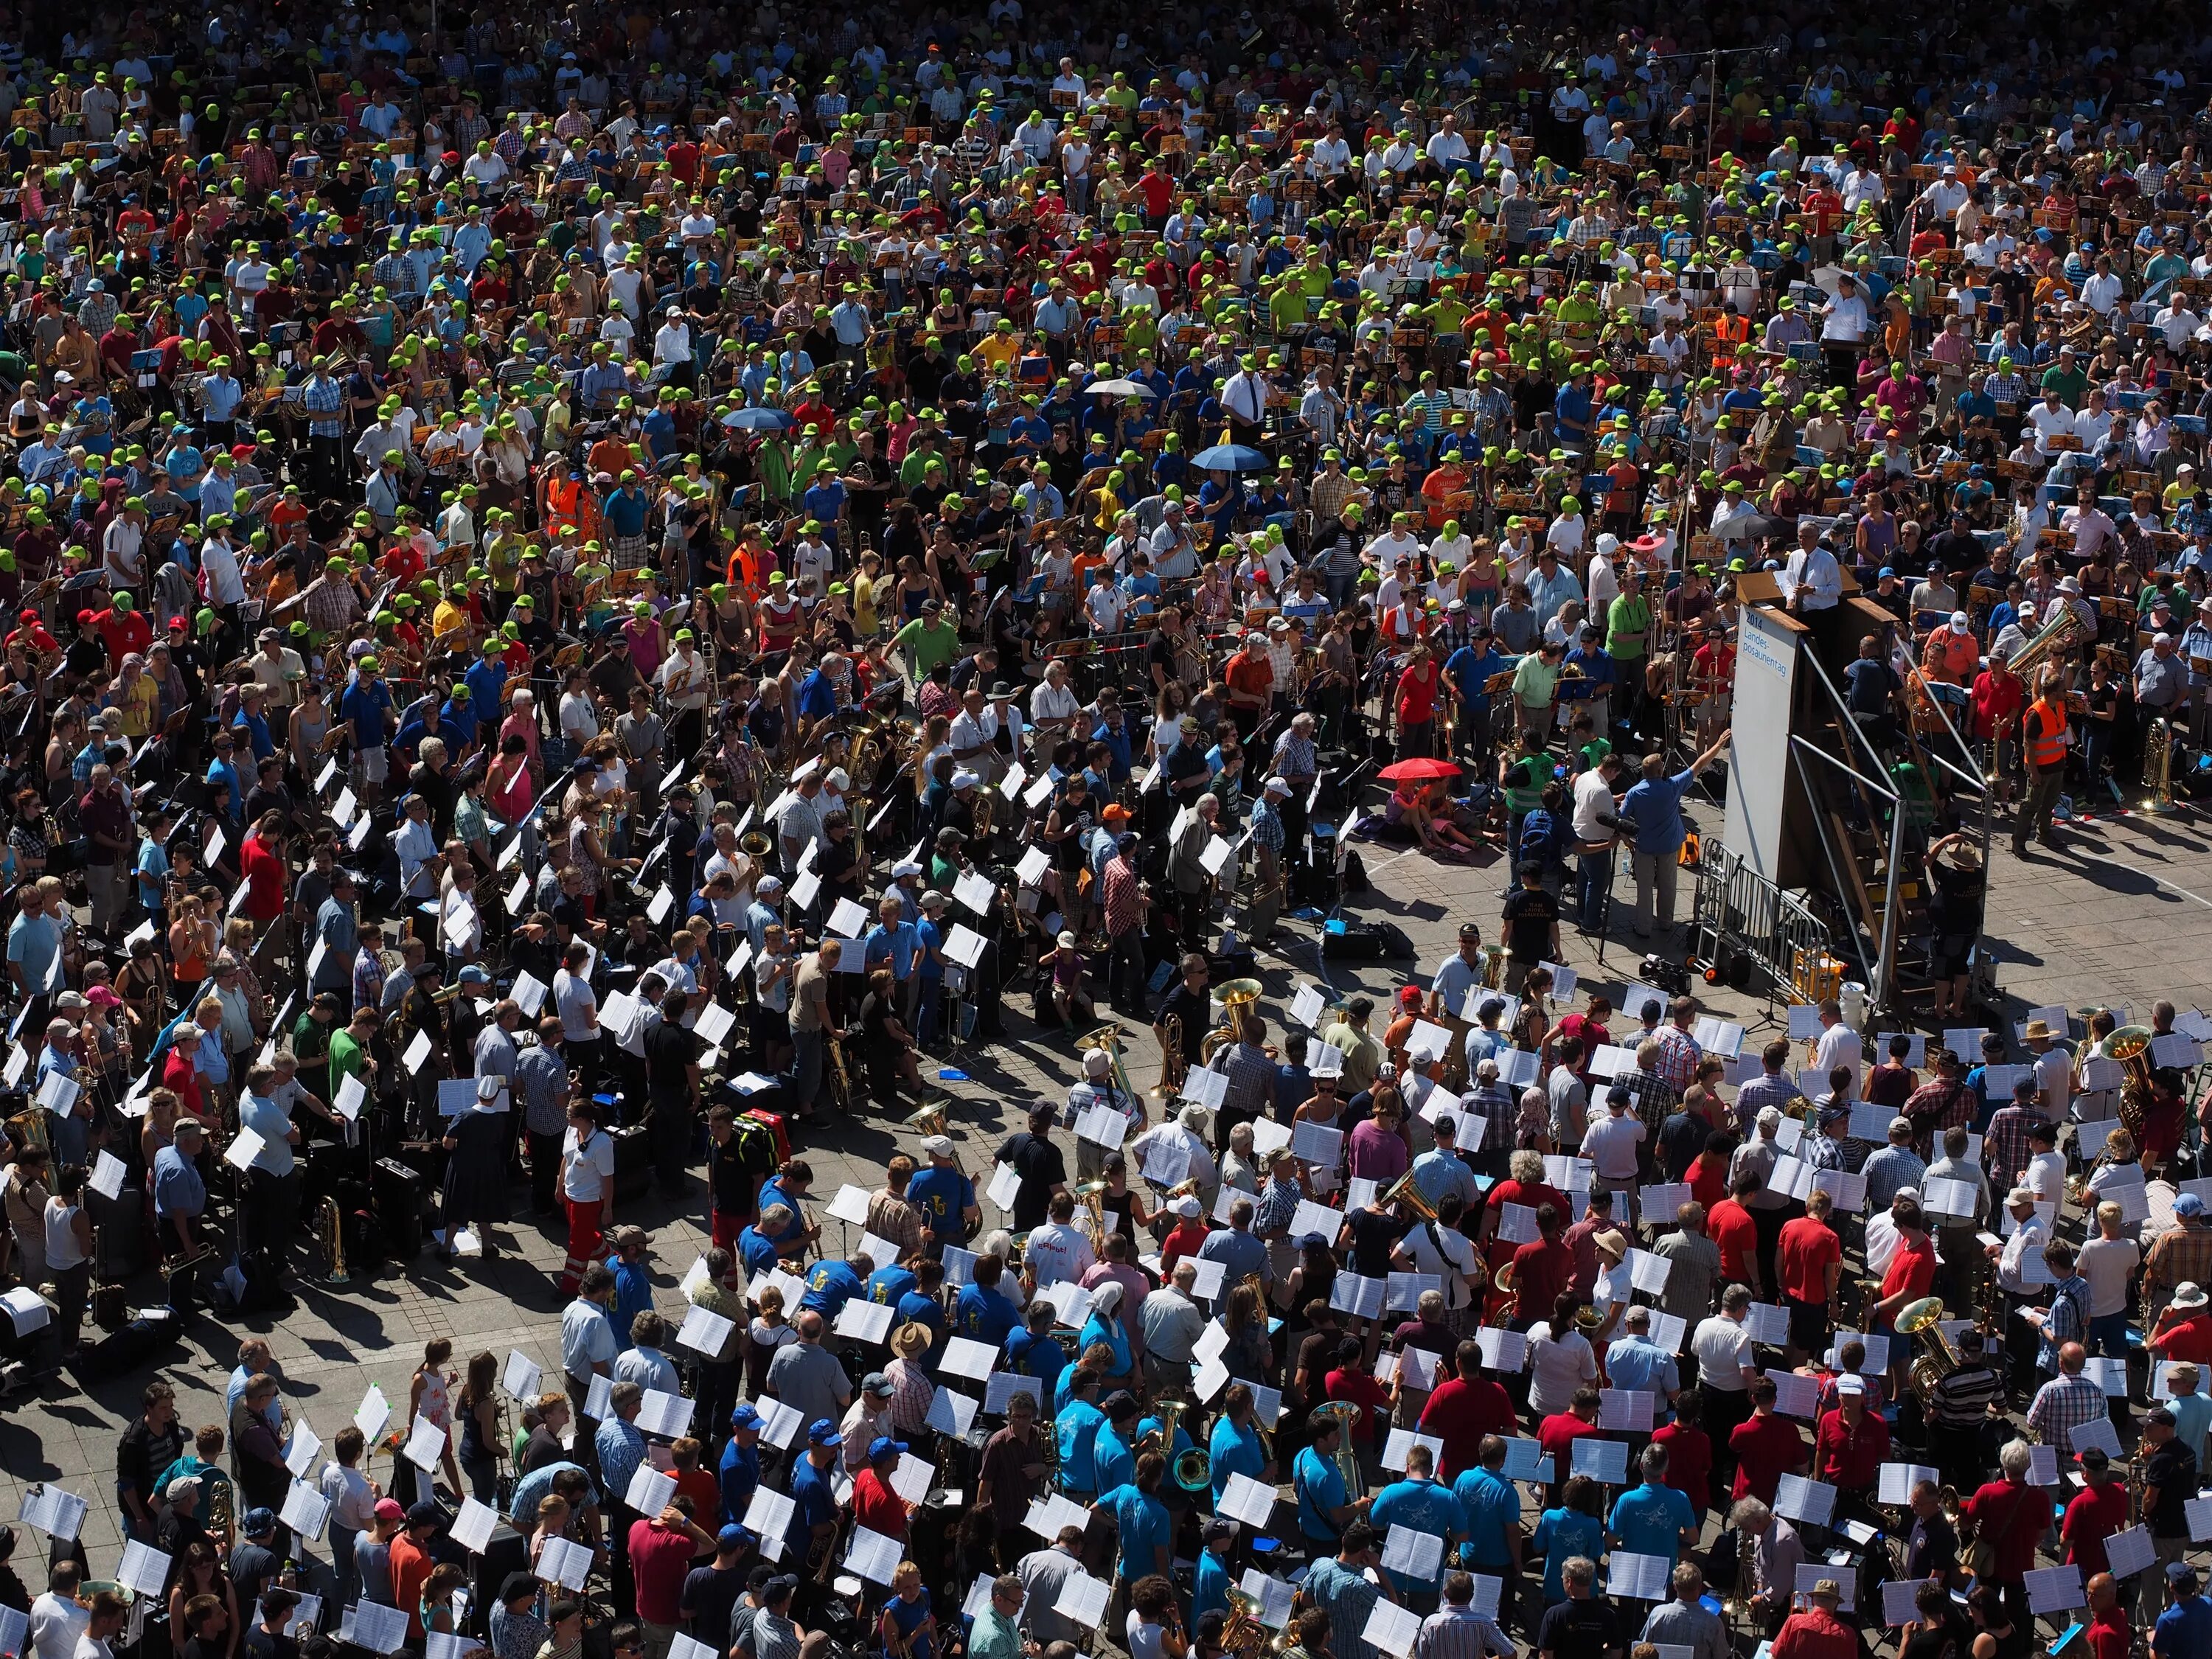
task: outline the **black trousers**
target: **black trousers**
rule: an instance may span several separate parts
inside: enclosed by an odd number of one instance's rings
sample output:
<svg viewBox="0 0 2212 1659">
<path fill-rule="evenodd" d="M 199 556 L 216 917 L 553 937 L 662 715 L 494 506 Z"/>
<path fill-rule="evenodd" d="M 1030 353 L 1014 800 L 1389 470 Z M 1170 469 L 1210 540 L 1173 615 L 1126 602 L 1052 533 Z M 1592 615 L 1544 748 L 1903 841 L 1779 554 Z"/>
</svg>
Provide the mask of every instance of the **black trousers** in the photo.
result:
<svg viewBox="0 0 2212 1659">
<path fill-rule="evenodd" d="M 527 1132 L 532 1188 L 532 1206 L 534 1214 L 552 1214 L 558 1209 L 557 1180 L 563 1135 Z"/>
</svg>

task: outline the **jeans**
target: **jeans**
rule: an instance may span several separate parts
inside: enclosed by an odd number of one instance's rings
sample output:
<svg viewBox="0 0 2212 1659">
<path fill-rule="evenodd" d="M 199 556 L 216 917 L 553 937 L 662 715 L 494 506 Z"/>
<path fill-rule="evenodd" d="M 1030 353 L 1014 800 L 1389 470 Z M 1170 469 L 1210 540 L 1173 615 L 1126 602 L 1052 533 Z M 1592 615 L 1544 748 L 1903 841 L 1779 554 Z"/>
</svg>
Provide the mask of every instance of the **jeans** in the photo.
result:
<svg viewBox="0 0 2212 1659">
<path fill-rule="evenodd" d="M 479 1501 L 487 1504 L 496 1504 L 498 1460 L 495 1454 L 487 1453 L 481 1456 L 462 1460 L 461 1468 L 469 1483 L 471 1494 Z"/>
<path fill-rule="evenodd" d="M 2124 1360 L 2127 1356 L 2127 1315 L 2124 1308 L 2109 1315 L 2091 1317 L 2087 1322 L 2086 1346 L 2091 1357 L 2117 1357 Z"/>
<path fill-rule="evenodd" d="M 1610 896 L 1613 870 L 1613 858 L 1610 847 L 1601 853 L 1578 854 L 1577 890 L 1579 921 L 1585 929 L 1595 929 L 1601 926 Z"/>
<path fill-rule="evenodd" d="M 943 1003 L 943 981 L 941 975 L 920 979 L 915 1029 L 917 1044 L 926 1047 L 936 1042 L 939 1036 Z"/>
<path fill-rule="evenodd" d="M 355 1560 L 355 1547 L 358 1534 L 356 1530 L 342 1527 L 332 1522 L 328 1534 L 335 1590 L 335 1605 L 341 1607 L 350 1604 L 360 1597 L 360 1581 Z"/>
</svg>

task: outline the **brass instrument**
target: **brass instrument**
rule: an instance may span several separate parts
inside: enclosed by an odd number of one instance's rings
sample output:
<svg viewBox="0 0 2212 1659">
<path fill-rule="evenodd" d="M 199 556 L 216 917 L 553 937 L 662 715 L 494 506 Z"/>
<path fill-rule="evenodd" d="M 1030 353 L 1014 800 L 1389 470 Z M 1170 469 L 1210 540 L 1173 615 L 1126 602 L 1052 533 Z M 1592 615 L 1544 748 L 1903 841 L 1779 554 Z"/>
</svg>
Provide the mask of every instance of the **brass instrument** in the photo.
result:
<svg viewBox="0 0 2212 1659">
<path fill-rule="evenodd" d="M 1586 1337 L 1593 1336 L 1605 1322 L 1605 1314 L 1594 1304 L 1586 1304 L 1577 1308 L 1574 1316 L 1576 1329 Z"/>
<path fill-rule="evenodd" d="M 1755 1535 L 1738 1528 L 1737 1564 L 1735 1587 L 1732 1595 L 1723 1600 L 1722 1611 L 1724 1621 L 1731 1623 L 1750 1623 L 1753 1618 L 1753 1603 L 1759 1540 Z"/>
<path fill-rule="evenodd" d="M 1960 1358 L 1941 1326 L 1945 1310 L 1940 1297 L 1928 1297 L 1911 1302 L 1898 1313 L 1893 1328 L 1899 1336 L 1919 1336 L 1927 1351 L 1914 1358 L 1909 1374 L 1910 1384 L 1924 1407 L 1931 1404 L 1939 1382 L 1960 1368 Z"/>
<path fill-rule="evenodd" d="M 1225 1652 L 1237 1654 L 1257 1652 L 1270 1639 L 1258 1616 L 1259 1601 L 1237 1585 L 1231 1585 L 1227 1591 L 1230 1616 L 1224 1627 L 1219 1643 Z"/>
<path fill-rule="evenodd" d="M 1179 1398 L 1169 1397 L 1158 1401 L 1154 1412 L 1160 1420 L 1161 1427 L 1149 1431 L 1140 1436 L 1134 1449 L 1140 1454 L 1146 1450 L 1156 1450 L 1166 1456 L 1172 1449 L 1180 1417 L 1188 1407 L 1185 1401 Z"/>
<path fill-rule="evenodd" d="M 948 1121 L 946 1106 L 943 1102 L 923 1106 L 902 1120 L 903 1125 L 924 1137 L 940 1135 L 946 1133 Z"/>
<path fill-rule="evenodd" d="M 1103 1050 L 1109 1056 L 1114 1085 L 1121 1094 L 1133 1100 L 1138 1093 L 1128 1079 L 1122 1062 L 1121 1048 L 1121 1033 L 1117 1025 L 1109 1022 L 1078 1038 L 1077 1046 L 1079 1054 L 1085 1054 L 1093 1049 Z"/>
<path fill-rule="evenodd" d="M 326 1195 L 317 1204 L 315 1216 L 316 1241 L 325 1282 L 332 1285 L 349 1283 L 351 1277 L 347 1268 L 343 1237 L 343 1214 L 335 1199 Z"/>
<path fill-rule="evenodd" d="M 1379 1202 L 1385 1208 L 1394 1203 L 1402 1203 L 1419 1220 L 1433 1223 L 1437 1218 L 1437 1212 L 1416 1183 L 1410 1171 L 1407 1175 L 1401 1176 L 1382 1194 Z"/>
<path fill-rule="evenodd" d="M 2051 656 L 2070 649 L 2081 640 L 2087 628 L 2076 607 L 2069 602 L 2062 606 L 2059 615 L 2045 625 L 2021 651 L 2010 665 L 2012 672 L 2032 687 L 2036 672 Z"/>
<path fill-rule="evenodd" d="M 1185 1492 L 1194 1493 L 1210 1488 L 1210 1456 L 1206 1449 L 1194 1446 L 1177 1455 L 1171 1464 L 1171 1474 L 1177 1486 Z"/>
<path fill-rule="evenodd" d="M 2145 738 L 2147 760 L 2154 757 L 2153 789 L 2147 810 L 2161 813 L 2173 809 L 2172 775 L 2174 735 L 2171 722 L 2162 715 L 2152 719 Z"/>
<path fill-rule="evenodd" d="M 1039 1460 L 1044 1468 L 1043 1484 L 1047 1492 L 1057 1492 L 1060 1475 L 1060 1459 L 1055 1421 L 1040 1413 L 1036 1422 L 1041 1441 L 1041 1455 Z"/>
<path fill-rule="evenodd" d="M 738 848 L 753 863 L 757 870 L 765 870 L 769 860 L 775 851 L 775 840 L 765 830 L 754 829 L 739 836 Z"/>
<path fill-rule="evenodd" d="M 1352 1401 L 1328 1401 L 1317 1405 L 1310 1414 L 1313 1418 L 1337 1423 L 1340 1431 L 1338 1449 L 1332 1458 L 1346 1486 L 1347 1502 L 1355 1502 L 1365 1493 L 1365 1478 L 1352 1437 L 1365 1414 L 1365 1408 Z"/>
<path fill-rule="evenodd" d="M 1504 1299 L 1492 1316 L 1492 1322 L 1508 1321 L 1516 1316 L 1519 1293 L 1515 1280 L 1513 1263 L 1510 1260 L 1497 1268 L 1492 1278 L 1492 1288 L 1501 1294 Z"/>
<path fill-rule="evenodd" d="M 1171 1100 L 1180 1096 L 1188 1068 L 1188 1061 L 1182 1054 L 1183 1037 L 1182 1021 L 1180 1014 L 1170 1013 L 1163 1022 L 1164 1036 L 1162 1064 L 1158 1080 L 1147 1093 L 1160 1100 Z"/>
<path fill-rule="evenodd" d="M 208 1509 L 204 1524 L 210 1533 L 221 1540 L 223 1553 L 227 1559 L 236 1542 L 235 1498 L 231 1480 L 225 1479 L 212 1479 L 204 1482 L 208 1492 Z"/>
<path fill-rule="evenodd" d="M 1502 989 L 1505 958 L 1503 946 L 1496 944 L 1485 944 L 1480 947 L 1482 962 L 1481 987 L 1486 989 Z"/>
<path fill-rule="evenodd" d="M 974 839 L 979 842 L 987 842 L 993 834 L 995 804 L 998 799 L 994 791 L 978 787 L 976 799 L 971 810 Z"/>
<path fill-rule="evenodd" d="M 847 1067 L 840 1035 L 833 1027 L 826 1024 L 823 1030 L 825 1061 L 835 1101 L 840 1110 L 848 1112 L 852 1109 L 851 1079 Z"/>
<path fill-rule="evenodd" d="M 2143 1461 L 2140 1449 L 2130 1455 L 2126 1467 L 2125 1486 L 2127 1499 L 2127 1516 L 2131 1524 L 2140 1520 L 2144 1485 Z"/>
<path fill-rule="evenodd" d="M 52 1150 L 46 1109 L 34 1103 L 24 1111 L 4 1120 L 7 1139 L 19 1151 L 33 1147 Z"/>
<path fill-rule="evenodd" d="M 1103 1241 L 1107 1235 L 1108 1228 L 1103 1208 L 1103 1195 L 1109 1184 L 1103 1178 L 1079 1183 L 1070 1189 L 1073 1194 L 1087 1210 L 1092 1238 L 1096 1241 Z"/>
<path fill-rule="evenodd" d="M 2153 1097 L 2153 1068 L 2149 1054 L 2154 1034 L 2148 1026 L 2131 1024 L 2118 1028 L 2105 1041 L 2106 1056 L 2120 1062 L 2125 1073 L 2118 1103 L 2118 1121 L 2139 1149 L 2142 1145 L 2148 1110 Z"/>
<path fill-rule="evenodd" d="M 1856 1317 L 1857 1328 L 1863 1333 L 1869 1329 L 1873 1311 L 1881 1299 L 1881 1279 L 1870 1276 L 1854 1282 L 1857 1295 Z"/>
<path fill-rule="evenodd" d="M 1224 981 L 1214 992 L 1223 1008 L 1224 1024 L 1208 1032 L 1201 1044 L 1200 1064 L 1209 1066 L 1221 1049 L 1241 1041 L 1243 1020 L 1245 1012 L 1256 1004 L 1265 989 L 1259 981 L 1252 979 L 1239 979 Z"/>
</svg>

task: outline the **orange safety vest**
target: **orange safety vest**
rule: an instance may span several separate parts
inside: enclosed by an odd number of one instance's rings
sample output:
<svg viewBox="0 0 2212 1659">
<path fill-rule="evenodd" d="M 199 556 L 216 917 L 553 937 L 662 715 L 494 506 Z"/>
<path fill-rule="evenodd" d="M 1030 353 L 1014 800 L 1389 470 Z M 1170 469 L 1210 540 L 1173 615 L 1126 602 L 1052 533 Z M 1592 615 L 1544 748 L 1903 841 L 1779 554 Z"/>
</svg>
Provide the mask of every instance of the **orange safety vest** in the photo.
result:
<svg viewBox="0 0 2212 1659">
<path fill-rule="evenodd" d="M 2040 697 L 2030 706 L 2030 711 L 2040 718 L 2042 727 L 2040 734 L 2028 739 L 2027 756 L 2030 763 L 2041 771 L 2062 766 L 2067 757 L 2067 716 L 2063 703 L 2056 704 Z"/>
<path fill-rule="evenodd" d="M 584 488 L 580 479 L 573 478 L 556 479 L 548 483 L 545 494 L 545 515 L 548 530 L 556 534 L 565 528 L 581 529 L 580 503 Z"/>
</svg>

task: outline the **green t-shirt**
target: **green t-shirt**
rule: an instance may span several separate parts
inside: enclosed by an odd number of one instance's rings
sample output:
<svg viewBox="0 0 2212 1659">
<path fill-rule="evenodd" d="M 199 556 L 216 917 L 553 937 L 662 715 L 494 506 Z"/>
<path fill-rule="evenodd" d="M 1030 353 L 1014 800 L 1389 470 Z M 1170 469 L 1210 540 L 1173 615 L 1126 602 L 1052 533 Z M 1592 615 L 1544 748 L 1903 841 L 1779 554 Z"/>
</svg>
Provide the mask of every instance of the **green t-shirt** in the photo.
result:
<svg viewBox="0 0 2212 1659">
<path fill-rule="evenodd" d="M 2069 371 L 2055 365 L 2045 372 L 2040 382 L 2041 389 L 2047 392 L 2055 388 L 2059 392 L 2062 402 L 2069 408 L 2078 407 L 2085 398 L 2088 383 L 2087 374 L 2078 367 Z"/>
<path fill-rule="evenodd" d="M 937 665 L 951 664 L 957 656 L 961 647 L 957 623 L 944 623 L 933 629 L 923 617 L 918 617 L 901 628 L 893 636 L 892 645 L 908 648 L 912 652 L 916 678 L 926 678 Z"/>
</svg>

